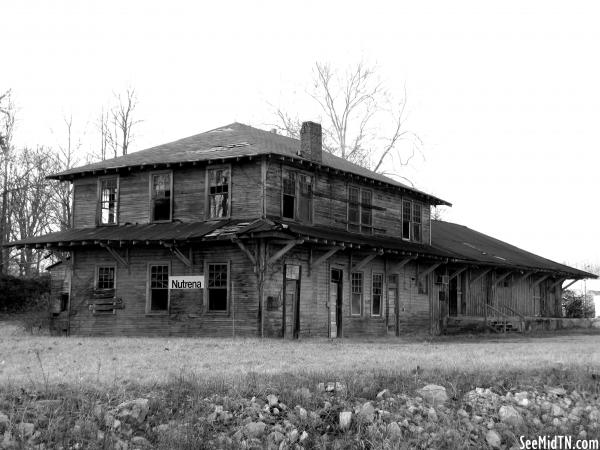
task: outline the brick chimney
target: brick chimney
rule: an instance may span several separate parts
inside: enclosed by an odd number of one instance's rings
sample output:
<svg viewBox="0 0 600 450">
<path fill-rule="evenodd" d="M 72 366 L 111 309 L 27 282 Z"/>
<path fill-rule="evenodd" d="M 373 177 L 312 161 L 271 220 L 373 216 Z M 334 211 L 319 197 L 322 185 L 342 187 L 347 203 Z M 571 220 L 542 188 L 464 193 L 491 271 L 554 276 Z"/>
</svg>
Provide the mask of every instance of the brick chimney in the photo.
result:
<svg viewBox="0 0 600 450">
<path fill-rule="evenodd" d="M 308 121 L 310 122 L 303 122 L 300 133 L 300 156 L 311 160 L 320 163 L 322 162 L 322 129 L 320 124 Z"/>
</svg>

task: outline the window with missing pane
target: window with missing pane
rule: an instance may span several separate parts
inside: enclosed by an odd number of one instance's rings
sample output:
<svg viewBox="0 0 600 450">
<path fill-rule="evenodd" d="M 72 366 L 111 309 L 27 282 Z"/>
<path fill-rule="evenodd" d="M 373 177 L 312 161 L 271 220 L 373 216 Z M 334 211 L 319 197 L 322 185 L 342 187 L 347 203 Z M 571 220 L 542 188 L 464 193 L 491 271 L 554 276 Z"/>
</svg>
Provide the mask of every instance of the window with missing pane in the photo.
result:
<svg viewBox="0 0 600 450">
<path fill-rule="evenodd" d="M 353 272 L 351 275 L 351 315 L 361 316 L 362 311 L 363 285 L 363 274 L 360 272 Z"/>
<path fill-rule="evenodd" d="M 368 190 L 361 190 L 361 230 L 363 233 L 372 234 L 372 192 Z"/>
<path fill-rule="evenodd" d="M 230 169 L 228 168 L 220 168 L 208 169 L 208 219 L 228 217 L 230 204 L 229 201 L 230 179 Z"/>
<path fill-rule="evenodd" d="M 368 234 L 372 234 L 373 230 L 372 201 L 372 191 L 352 186 L 348 186 L 348 231 L 360 232 Z"/>
<path fill-rule="evenodd" d="M 96 289 L 100 290 L 113 289 L 115 288 L 115 266 L 99 266 L 97 269 L 97 274 Z"/>
<path fill-rule="evenodd" d="M 282 183 L 282 217 L 291 219 L 295 219 L 296 201 L 296 176 L 295 172 L 288 170 L 283 170 Z"/>
<path fill-rule="evenodd" d="M 228 307 L 228 263 L 210 263 L 208 266 L 208 280 L 207 284 L 208 296 L 208 310 L 215 312 L 226 312 Z"/>
<path fill-rule="evenodd" d="M 103 178 L 99 180 L 100 186 L 99 218 L 102 225 L 115 225 L 118 221 L 117 217 L 118 209 L 118 177 L 112 177 L 110 178 Z"/>
<path fill-rule="evenodd" d="M 412 240 L 416 242 L 422 242 L 422 205 L 415 202 L 413 205 L 413 231 Z"/>
<path fill-rule="evenodd" d="M 360 189 L 353 187 L 349 187 L 348 194 L 348 230 L 353 231 L 360 232 Z"/>
<path fill-rule="evenodd" d="M 372 316 L 381 316 L 382 307 L 383 291 L 383 274 L 379 273 L 374 273 L 372 281 Z"/>
<path fill-rule="evenodd" d="M 168 282 L 169 270 L 169 264 L 151 264 L 149 267 L 149 291 L 148 306 L 147 310 L 150 312 L 164 312 L 168 310 L 169 300 Z"/>
<path fill-rule="evenodd" d="M 312 198 L 313 192 L 312 177 L 305 174 L 298 174 L 298 192 L 299 190 L 298 200 L 297 219 L 304 222 L 310 222 L 312 217 Z"/>
<path fill-rule="evenodd" d="M 171 174 L 169 173 L 151 174 L 151 215 L 152 221 L 167 221 L 171 219 L 171 212 L 172 208 L 171 202 L 172 198 L 171 191 Z"/>
</svg>

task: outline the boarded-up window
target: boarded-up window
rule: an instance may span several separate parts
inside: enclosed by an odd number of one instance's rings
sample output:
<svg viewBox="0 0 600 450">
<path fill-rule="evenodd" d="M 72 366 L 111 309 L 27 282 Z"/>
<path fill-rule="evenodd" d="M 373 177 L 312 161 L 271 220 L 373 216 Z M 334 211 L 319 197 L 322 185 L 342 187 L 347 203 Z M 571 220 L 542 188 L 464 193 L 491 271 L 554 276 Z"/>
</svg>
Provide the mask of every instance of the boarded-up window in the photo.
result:
<svg viewBox="0 0 600 450">
<path fill-rule="evenodd" d="M 356 187 L 349 186 L 348 191 L 348 230 L 350 231 L 361 232 L 371 234 L 373 229 L 372 212 L 372 192 L 369 190 L 360 189 Z"/>
<path fill-rule="evenodd" d="M 97 274 L 96 289 L 115 289 L 115 266 L 99 266 L 97 269 Z"/>
<path fill-rule="evenodd" d="M 149 297 L 149 306 L 148 310 L 151 312 L 159 312 L 168 310 L 169 298 L 168 284 L 169 268 L 169 264 L 150 264 Z"/>
<path fill-rule="evenodd" d="M 230 168 L 217 168 L 213 169 L 208 169 L 208 219 L 229 217 L 229 194 L 230 172 Z"/>
<path fill-rule="evenodd" d="M 383 275 L 379 273 L 374 273 L 372 283 L 372 316 L 381 316 L 382 307 L 383 289 Z"/>
<path fill-rule="evenodd" d="M 412 240 L 418 242 L 422 242 L 422 205 L 418 203 L 413 203 L 413 218 L 412 216 L 413 224 L 413 229 Z"/>
<path fill-rule="evenodd" d="M 110 178 L 106 178 L 100 179 L 100 224 L 106 225 L 117 224 L 118 198 L 118 177 L 112 177 Z"/>
<path fill-rule="evenodd" d="M 171 219 L 171 173 L 162 173 L 160 174 L 153 174 L 151 177 L 151 195 L 152 221 L 165 221 Z"/>
<path fill-rule="evenodd" d="M 351 315 L 361 315 L 362 309 L 363 287 L 363 274 L 360 272 L 353 272 L 351 275 Z"/>
<path fill-rule="evenodd" d="M 208 280 L 207 284 L 208 292 L 208 307 L 209 311 L 219 311 L 223 312 L 227 311 L 228 301 L 228 263 L 212 263 L 208 265 Z"/>
<path fill-rule="evenodd" d="M 402 220 L 402 239 L 410 239 L 410 227 L 412 215 L 412 206 L 410 201 L 403 201 Z"/>
</svg>

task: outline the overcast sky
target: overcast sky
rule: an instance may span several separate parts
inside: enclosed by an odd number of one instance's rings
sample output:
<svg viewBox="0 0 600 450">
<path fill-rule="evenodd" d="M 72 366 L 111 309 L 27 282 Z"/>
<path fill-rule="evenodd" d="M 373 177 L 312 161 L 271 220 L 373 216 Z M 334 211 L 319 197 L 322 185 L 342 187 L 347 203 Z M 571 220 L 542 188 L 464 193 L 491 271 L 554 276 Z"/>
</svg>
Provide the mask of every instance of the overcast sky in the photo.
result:
<svg viewBox="0 0 600 450">
<path fill-rule="evenodd" d="M 102 106 L 110 102 L 112 93 L 133 85 L 139 96 L 138 118 L 142 119 L 132 149 L 143 149 L 237 121 L 269 129 L 275 104 L 306 120 L 318 118 L 315 109 L 301 99 L 310 83 L 314 61 L 327 61 L 340 68 L 363 60 L 378 65 L 380 76 L 392 92 L 400 95 L 406 83 L 410 116 L 408 126 L 424 140 L 423 154 L 406 173 L 418 187 L 453 203 L 444 217 L 560 262 L 577 263 L 600 263 L 599 147 L 600 139 L 600 15 L 595 2 L 504 1 L 500 2 L 316 2 L 148 2 L 19 1 L 2 4 L 0 90 L 11 88 L 19 110 L 16 143 L 55 145 L 64 137 L 63 116 L 73 114 L 75 132 L 87 149 L 99 142 L 94 124 Z"/>
</svg>

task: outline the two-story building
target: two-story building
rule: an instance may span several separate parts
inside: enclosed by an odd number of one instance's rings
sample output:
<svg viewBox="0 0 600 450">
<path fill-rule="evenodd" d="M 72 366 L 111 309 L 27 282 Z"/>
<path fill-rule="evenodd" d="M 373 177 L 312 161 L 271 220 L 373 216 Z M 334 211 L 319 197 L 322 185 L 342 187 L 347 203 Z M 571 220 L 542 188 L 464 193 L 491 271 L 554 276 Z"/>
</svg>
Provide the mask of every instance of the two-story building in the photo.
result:
<svg viewBox="0 0 600 450">
<path fill-rule="evenodd" d="M 560 317 L 560 298 L 564 281 L 592 275 L 549 261 L 459 225 L 431 220 L 431 207 L 450 203 L 323 151 L 320 124 L 304 122 L 300 141 L 236 123 L 171 143 L 62 172 L 50 178 L 73 183 L 73 229 L 9 244 L 49 249 L 62 256 L 71 273 L 69 302 L 63 315 L 66 332 L 81 335 L 302 336 L 378 336 L 425 330 L 435 334 L 453 325 L 476 322 L 494 326 L 520 324 L 543 317 Z M 205 276 L 202 289 L 169 289 L 168 276 Z"/>
</svg>

